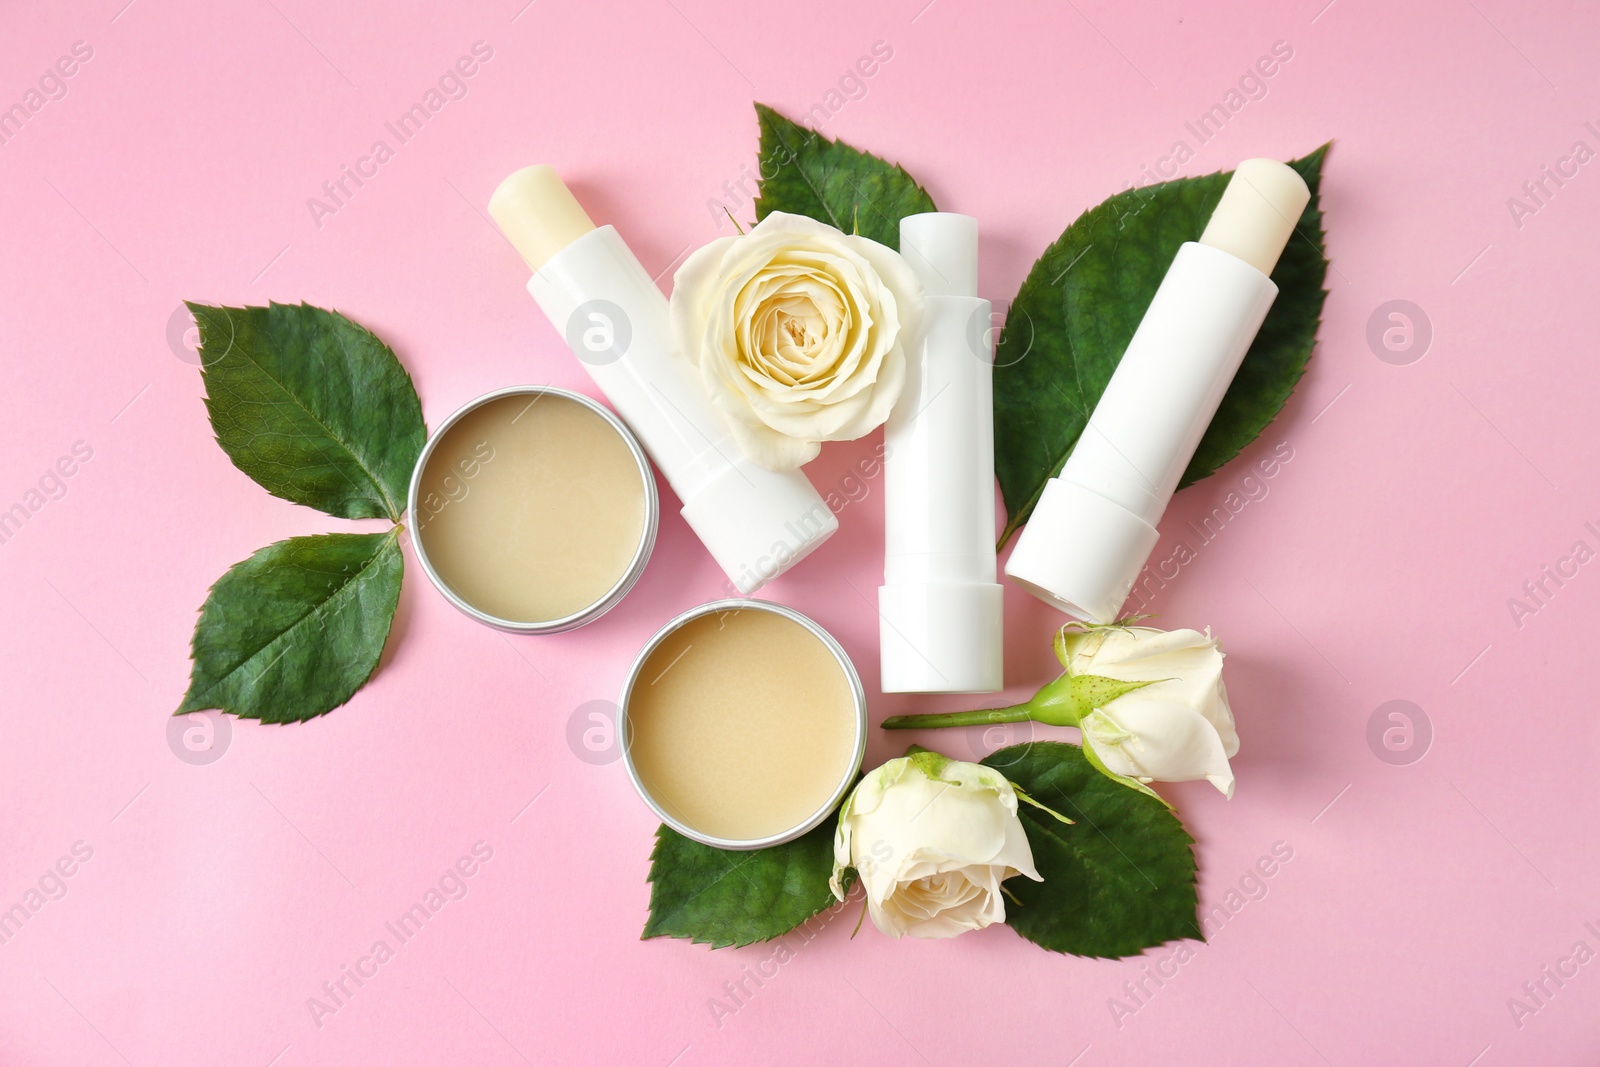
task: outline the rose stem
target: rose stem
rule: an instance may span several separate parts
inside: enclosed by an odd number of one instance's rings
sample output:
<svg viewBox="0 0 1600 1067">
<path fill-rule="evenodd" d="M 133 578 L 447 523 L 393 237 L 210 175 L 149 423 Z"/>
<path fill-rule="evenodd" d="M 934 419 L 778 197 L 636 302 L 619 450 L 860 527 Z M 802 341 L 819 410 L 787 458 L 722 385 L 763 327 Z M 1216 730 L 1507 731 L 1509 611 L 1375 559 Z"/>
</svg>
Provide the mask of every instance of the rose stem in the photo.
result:
<svg viewBox="0 0 1600 1067">
<path fill-rule="evenodd" d="M 893 716 L 884 720 L 880 727 L 886 729 L 917 729 L 955 727 L 1018 722 L 1030 719 L 1030 708 L 1026 703 L 1002 708 L 959 712 Z"/>
</svg>

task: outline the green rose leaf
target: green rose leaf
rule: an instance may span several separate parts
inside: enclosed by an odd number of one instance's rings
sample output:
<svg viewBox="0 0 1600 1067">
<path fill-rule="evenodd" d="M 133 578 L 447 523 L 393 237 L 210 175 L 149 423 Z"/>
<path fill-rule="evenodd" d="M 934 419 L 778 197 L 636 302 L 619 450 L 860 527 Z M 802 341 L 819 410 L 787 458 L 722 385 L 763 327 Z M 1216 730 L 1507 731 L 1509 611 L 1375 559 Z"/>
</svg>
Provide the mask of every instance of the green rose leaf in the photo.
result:
<svg viewBox="0 0 1600 1067">
<path fill-rule="evenodd" d="M 932 198 L 903 168 L 794 123 L 766 105 L 756 104 L 759 126 L 760 195 L 755 204 L 758 221 L 775 210 L 811 217 L 847 233 L 856 233 L 898 250 L 900 218 L 913 214 L 936 211 Z"/>
<path fill-rule="evenodd" d="M 1125 190 L 1082 214 L 1036 262 L 1011 307 L 997 347 L 994 389 L 996 468 L 1008 514 L 1001 544 L 1026 522 L 1047 481 L 1061 470 L 1182 242 L 1198 239 L 1232 172 L 1226 172 Z M 1312 196 L 1272 276 L 1281 290 L 1184 474 L 1180 488 L 1207 477 L 1255 439 L 1282 409 L 1310 358 L 1326 293 L 1319 185 L 1326 145 L 1290 163 L 1308 183 Z"/>
<path fill-rule="evenodd" d="M 336 312 L 302 304 L 261 307 L 223 307 L 188 303 L 199 328 L 206 404 L 217 441 L 237 466 L 271 494 L 345 518 L 387 517 L 397 522 L 403 513 L 411 472 L 426 438 L 420 403 L 408 373 L 388 347 L 369 331 Z"/>
<path fill-rule="evenodd" d="M 190 686 L 176 714 L 217 708 L 235 715 L 277 723 L 301 721 L 321 715 L 347 701 L 376 671 L 398 601 L 403 567 L 398 528 L 375 534 L 331 534 L 291 538 L 268 546 L 232 568 L 210 589 L 192 638 L 193 665 Z"/>
<path fill-rule="evenodd" d="M 835 902 L 827 883 L 832 872 L 835 820 L 830 818 L 798 839 L 768 848 L 744 851 L 722 850 L 693 841 L 663 824 L 658 830 L 649 878 L 652 884 L 649 917 L 642 934 L 643 940 L 661 936 L 687 939 L 715 947 L 742 946 L 779 937 Z"/>
<path fill-rule="evenodd" d="M 1197 916 L 1196 870 L 1191 837 L 1161 800 L 1113 781 L 1094 768 L 1075 744 L 1036 742 L 1001 749 L 982 760 L 1028 792 L 1036 802 L 1076 821 L 1070 826 L 1030 805 L 1020 812 L 1042 883 L 1019 877 L 1008 880 L 1004 888 L 1017 899 L 1007 906 L 1007 922 L 1023 937 L 1049 950 L 1096 958 L 1122 958 L 1175 939 L 1203 939 Z"/>
</svg>

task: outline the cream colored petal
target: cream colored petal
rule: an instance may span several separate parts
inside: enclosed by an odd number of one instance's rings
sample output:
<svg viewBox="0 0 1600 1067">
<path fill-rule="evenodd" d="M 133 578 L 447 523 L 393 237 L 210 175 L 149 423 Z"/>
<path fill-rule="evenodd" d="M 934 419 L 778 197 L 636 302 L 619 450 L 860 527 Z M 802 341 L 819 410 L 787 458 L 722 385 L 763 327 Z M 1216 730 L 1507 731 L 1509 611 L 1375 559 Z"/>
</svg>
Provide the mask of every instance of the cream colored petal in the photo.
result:
<svg viewBox="0 0 1600 1067">
<path fill-rule="evenodd" d="M 807 216 L 778 211 L 770 213 L 748 232 L 750 237 L 760 237 L 770 233 L 784 234 L 784 239 L 791 244 L 794 236 L 828 242 L 838 241 L 846 236 L 841 230 Z"/>
<path fill-rule="evenodd" d="M 898 866 L 892 859 L 879 859 L 887 854 L 888 847 L 883 840 L 867 831 L 858 838 L 856 846 L 857 856 L 855 867 L 860 877 L 869 903 L 880 905 L 894 897 L 899 891 L 902 879 Z"/>
<path fill-rule="evenodd" d="M 780 285 L 768 276 L 758 276 L 739 294 L 737 320 L 743 328 L 740 336 L 741 368 L 747 378 L 776 404 L 798 397 L 815 377 L 827 374 L 834 342 L 828 323 L 843 314 L 836 291 L 822 279 L 803 275 L 785 279 Z M 795 337 L 795 327 L 799 327 L 802 337 Z"/>
<path fill-rule="evenodd" d="M 716 239 L 693 252 L 675 272 L 672 296 L 669 302 L 669 321 L 675 350 L 693 363 L 699 364 L 707 317 L 715 298 L 716 281 L 725 255 L 739 238 L 735 235 Z"/>
<path fill-rule="evenodd" d="M 731 388 L 718 367 L 708 361 L 702 368 L 702 376 L 714 405 L 726 415 L 730 433 L 744 454 L 759 465 L 775 471 L 794 470 L 815 458 L 820 451 L 820 443 L 781 433 L 761 421 L 745 396 L 741 396 L 737 387 Z"/>
<path fill-rule="evenodd" d="M 675 341 L 699 363 L 712 398 L 729 417 L 738 441 L 758 463 L 786 470 L 817 455 L 820 441 L 855 439 L 882 424 L 903 390 L 906 372 L 903 336 L 920 309 L 921 296 L 909 267 L 891 250 L 804 217 L 773 212 L 743 237 L 727 237 L 696 253 L 680 272 L 678 286 L 697 285 L 693 294 L 685 287 L 674 322 Z"/>
<path fill-rule="evenodd" d="M 844 870 L 854 866 L 852 855 L 853 825 L 850 819 L 843 814 L 845 809 L 841 809 L 841 814 L 836 823 L 834 841 L 834 862 L 829 882 L 830 890 L 837 900 L 843 901 L 847 895 L 842 883 Z"/>
<path fill-rule="evenodd" d="M 987 867 L 965 869 L 947 876 L 951 885 L 928 895 L 941 901 L 942 906 L 921 909 L 932 913 L 921 920 L 908 924 L 905 929 L 906 936 L 928 939 L 940 939 L 953 937 L 972 930 L 982 929 L 1004 918 L 1004 903 L 998 892 L 988 886 Z"/>
<path fill-rule="evenodd" d="M 835 355 L 828 375 L 816 377 L 804 392 L 807 399 L 830 400 L 842 398 L 871 385 L 876 375 L 877 364 L 892 337 L 878 328 L 872 302 L 856 288 L 851 287 L 845 292 L 843 305 L 849 312 L 834 347 Z"/>
<path fill-rule="evenodd" d="M 763 424 L 749 422 L 743 419 L 730 418 L 729 423 L 734 439 L 748 458 L 766 469 L 777 471 L 796 470 L 817 457 L 820 452 L 820 442 L 813 440 L 805 440 L 781 433 Z"/>
<path fill-rule="evenodd" d="M 848 802 L 853 813 L 857 815 L 868 815 L 878 810 L 886 793 L 912 770 L 910 758 L 902 756 L 887 761 L 864 776 L 852 792 Z"/>
<path fill-rule="evenodd" d="M 924 296 L 920 281 L 899 253 L 865 238 L 847 237 L 846 242 L 871 266 L 885 295 L 883 302 L 886 316 L 891 315 L 897 339 L 906 344 L 915 336 L 924 315 Z"/>
<path fill-rule="evenodd" d="M 895 828 L 893 844 L 906 855 L 933 853 L 965 863 L 989 863 L 1006 845 L 1008 840 L 1006 823 L 1016 818 L 995 802 L 995 795 L 987 790 L 968 790 L 942 782 L 914 783 L 909 775 L 901 786 L 886 793 L 876 817 L 878 824 Z"/>
<path fill-rule="evenodd" d="M 1215 641 L 1193 629 L 1163 631 L 1146 627 L 1117 627 L 1100 631 L 1098 646 L 1085 645 L 1087 670 L 1080 670 L 1076 673 L 1096 673 L 1128 680 L 1152 680 L 1178 677 L 1185 679 L 1202 678 L 1207 682 L 1221 673 L 1223 656 Z"/>
<path fill-rule="evenodd" d="M 903 938 L 916 920 L 905 914 L 896 897 L 891 897 L 881 902 L 868 901 L 868 913 L 875 927 L 882 932 L 897 939 Z"/>
<path fill-rule="evenodd" d="M 1238 753 L 1240 744 L 1233 715 L 1221 677 L 1215 680 L 1214 688 L 1200 700 L 1199 710 L 1219 733 L 1226 755 L 1231 759 Z"/>
<path fill-rule="evenodd" d="M 1003 846 L 990 860 L 991 865 L 1006 871 L 998 877 L 1003 878 L 1020 875 L 1035 881 L 1043 881 L 1043 877 L 1037 871 L 1029 840 L 1020 819 L 1014 819 L 1007 824 L 1006 840 Z"/>
<path fill-rule="evenodd" d="M 1100 674 L 1126 680 L 1149 681 L 1153 683 L 1121 699 L 1173 701 L 1189 705 L 1199 711 L 1216 728 L 1228 757 L 1238 753 L 1239 741 L 1223 681 L 1224 654 L 1209 632 L 1203 633 L 1190 629 L 1163 631 L 1145 626 L 1106 630 L 1078 644 L 1074 673 Z"/>
<path fill-rule="evenodd" d="M 871 389 L 864 389 L 852 396 L 829 405 L 827 416 L 820 415 L 812 422 L 810 431 L 818 441 L 854 440 L 864 436 L 884 423 L 903 393 L 906 377 L 905 355 L 898 348 L 886 354 L 879 365 L 877 378 Z"/>
<path fill-rule="evenodd" d="M 1106 766 L 1114 772 L 1148 781 L 1188 781 L 1205 778 L 1231 798 L 1234 780 L 1223 745 L 1215 728 L 1200 713 L 1182 704 L 1148 701 L 1121 706 L 1120 699 L 1086 716 L 1081 724 L 1085 741 L 1092 744 Z"/>
</svg>

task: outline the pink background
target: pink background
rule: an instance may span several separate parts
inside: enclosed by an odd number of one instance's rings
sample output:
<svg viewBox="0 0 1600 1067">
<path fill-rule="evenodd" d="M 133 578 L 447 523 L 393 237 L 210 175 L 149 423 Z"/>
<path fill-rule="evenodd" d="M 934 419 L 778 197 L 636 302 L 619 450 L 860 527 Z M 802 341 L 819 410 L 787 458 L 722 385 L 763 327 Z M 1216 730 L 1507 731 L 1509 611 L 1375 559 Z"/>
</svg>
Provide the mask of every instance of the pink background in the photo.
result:
<svg viewBox="0 0 1600 1067">
<path fill-rule="evenodd" d="M 0 1061 L 7 1064 L 842 1063 L 1421 1062 L 1460 1065 L 1595 1063 L 1600 962 L 1589 962 L 1518 1017 L 1507 1002 L 1583 943 L 1600 951 L 1595 634 L 1600 565 L 1585 566 L 1516 620 L 1507 602 L 1598 528 L 1594 266 L 1600 163 L 1590 163 L 1519 221 L 1506 202 L 1582 140 L 1600 149 L 1599 16 L 1589 4 L 1490 0 L 989 5 L 959 0 L 830 3 L 782 17 L 715 0 L 369 5 L 102 0 L 9 8 L 0 19 L 0 105 L 10 106 L 80 40 L 94 55 L 0 150 L 1 509 L 21 501 L 78 441 L 93 454 L 1 549 L 0 908 L 22 900 L 73 846 L 93 854 L 0 950 Z M 268 497 L 211 443 L 194 356 L 166 332 L 181 299 L 335 305 L 386 337 L 413 373 L 432 424 L 478 393 L 524 381 L 593 389 L 522 288 L 527 273 L 484 218 L 489 192 L 514 167 L 547 160 L 566 172 L 599 220 L 615 222 L 653 273 L 728 228 L 706 204 L 755 166 L 752 98 L 805 113 L 881 40 L 893 53 L 822 128 L 906 165 L 945 207 L 983 219 L 983 294 L 1007 302 L 1037 254 L 1080 211 L 1141 176 L 1278 41 L 1294 54 L 1184 169 L 1210 172 L 1252 155 L 1294 156 L 1336 137 L 1325 174 L 1330 292 L 1317 357 L 1287 409 L 1246 457 L 1174 502 L 1161 556 L 1282 442 L 1290 460 L 1152 604 L 1164 626 L 1210 625 L 1225 643 L 1243 747 L 1231 803 L 1201 783 L 1167 788 L 1197 840 L 1211 944 L 1115 963 L 1051 956 L 999 927 L 950 942 L 897 944 L 844 916 L 778 966 L 768 945 L 733 952 L 639 938 L 653 821 L 616 762 L 591 764 L 567 740 L 585 702 L 614 698 L 630 656 L 666 618 L 722 592 L 722 578 L 668 504 L 654 561 L 634 593 L 600 623 L 560 637 L 509 638 L 468 621 L 429 588 L 412 557 L 384 668 L 348 706 L 305 726 L 234 722 L 221 760 L 191 766 L 168 743 L 168 718 L 188 682 L 187 639 L 209 583 L 257 548 L 289 535 L 359 527 Z M 881 493 L 870 478 L 835 539 L 767 594 L 817 618 L 853 652 L 880 716 L 971 701 L 878 697 L 873 592 L 881 577 Z M 362 155 L 477 40 L 494 53 L 450 104 L 319 227 L 306 201 Z M 318 1027 L 307 1005 L 480 840 L 494 852 L 445 909 Z M 1008 677 L 1017 696 L 1050 677 L 1050 610 L 1009 593 Z M 1432 324 L 1432 344 L 1380 360 L 1366 338 L 1369 316 L 1388 300 L 1411 300 Z M 1368 717 L 1389 700 L 1413 701 L 1433 730 L 1391 765 L 1368 743 Z M 820 489 L 842 491 L 876 438 L 828 447 L 809 471 Z M 938 743 L 969 758 L 999 740 L 956 734 Z M 908 738 L 873 732 L 869 763 L 897 754 Z M 1258 882 L 1253 866 L 1279 843 L 1293 858 Z"/>
</svg>

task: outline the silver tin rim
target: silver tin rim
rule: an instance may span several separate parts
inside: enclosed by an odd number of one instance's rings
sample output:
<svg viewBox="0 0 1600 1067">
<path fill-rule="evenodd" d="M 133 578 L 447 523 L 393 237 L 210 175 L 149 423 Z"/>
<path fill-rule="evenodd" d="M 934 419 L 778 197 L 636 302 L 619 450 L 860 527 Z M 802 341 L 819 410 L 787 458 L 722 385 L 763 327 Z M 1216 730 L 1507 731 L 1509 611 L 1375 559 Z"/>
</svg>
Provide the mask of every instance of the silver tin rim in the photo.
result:
<svg viewBox="0 0 1600 1067">
<path fill-rule="evenodd" d="M 626 676 L 620 697 L 617 725 L 628 775 L 637 793 L 660 819 L 680 834 L 712 847 L 731 850 L 754 850 L 784 843 L 804 835 L 825 820 L 844 799 L 853 786 L 865 755 L 868 727 L 866 694 L 858 673 L 845 650 L 835 638 L 817 623 L 794 609 L 773 602 L 741 598 L 728 598 L 707 603 L 691 609 L 670 620 L 657 632 L 637 655 Z M 645 663 L 666 638 L 687 623 L 709 614 L 738 610 L 759 610 L 779 615 L 799 624 L 821 640 L 840 665 L 851 687 L 856 713 L 854 754 L 832 795 L 820 808 L 795 827 L 758 840 L 731 840 L 706 834 L 685 824 L 667 812 L 644 787 L 632 757 L 628 706 L 634 686 Z"/>
<path fill-rule="evenodd" d="M 643 572 L 653 550 L 659 522 L 659 498 L 651 466 L 643 448 L 632 432 L 615 414 L 588 396 L 553 386 L 528 385 L 502 388 L 482 395 L 458 408 L 429 436 L 414 467 L 408 491 L 407 514 L 413 527 L 411 539 L 418 561 L 434 587 L 461 612 L 486 625 L 507 632 L 525 634 L 553 634 L 575 629 L 599 618 L 617 604 L 635 584 Z M 438 443 L 463 416 L 485 404 L 513 395 L 551 395 L 577 402 L 599 415 L 618 433 L 635 459 L 644 486 L 646 513 L 643 533 L 634 557 L 618 582 L 601 598 L 583 610 L 554 620 L 527 622 L 504 619 L 481 610 L 459 596 L 437 572 L 429 559 L 417 516 L 418 496 L 421 476 Z"/>
</svg>

